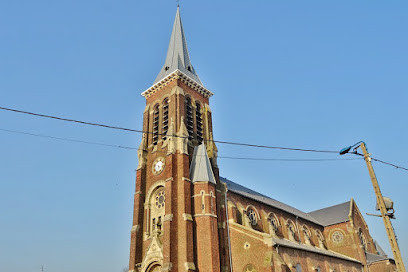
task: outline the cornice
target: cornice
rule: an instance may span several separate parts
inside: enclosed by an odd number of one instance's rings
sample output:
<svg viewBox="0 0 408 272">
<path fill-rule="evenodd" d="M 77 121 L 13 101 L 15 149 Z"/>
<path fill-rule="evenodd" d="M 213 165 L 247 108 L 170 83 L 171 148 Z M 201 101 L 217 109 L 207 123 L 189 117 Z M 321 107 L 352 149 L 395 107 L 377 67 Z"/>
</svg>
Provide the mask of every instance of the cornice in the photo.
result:
<svg viewBox="0 0 408 272">
<path fill-rule="evenodd" d="M 205 97 L 207 98 L 212 97 L 213 93 L 191 78 L 181 71 L 177 69 L 172 73 L 155 84 L 153 85 L 145 91 L 140 94 L 146 98 L 147 98 L 161 89 L 167 85 L 174 79 L 181 79 L 183 83 L 184 83 L 194 90 L 201 94 Z"/>
</svg>

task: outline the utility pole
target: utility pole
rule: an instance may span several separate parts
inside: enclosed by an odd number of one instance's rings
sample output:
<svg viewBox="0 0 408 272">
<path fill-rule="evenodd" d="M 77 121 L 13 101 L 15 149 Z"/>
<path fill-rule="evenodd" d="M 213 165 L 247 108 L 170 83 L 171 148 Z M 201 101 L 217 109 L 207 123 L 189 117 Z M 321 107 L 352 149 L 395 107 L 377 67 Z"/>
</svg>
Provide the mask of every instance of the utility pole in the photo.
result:
<svg viewBox="0 0 408 272">
<path fill-rule="evenodd" d="M 390 218 L 390 214 L 388 214 L 386 206 L 373 168 L 371 162 L 371 158 L 369 153 L 368 153 L 364 142 L 361 142 L 360 147 L 362 149 L 363 153 L 371 179 L 374 189 L 376 195 L 378 208 L 380 209 L 381 215 L 383 219 L 387 234 L 395 260 L 397 269 L 398 272 L 407 272 L 404 266 L 403 261 L 394 230 L 392 226 Z"/>
</svg>

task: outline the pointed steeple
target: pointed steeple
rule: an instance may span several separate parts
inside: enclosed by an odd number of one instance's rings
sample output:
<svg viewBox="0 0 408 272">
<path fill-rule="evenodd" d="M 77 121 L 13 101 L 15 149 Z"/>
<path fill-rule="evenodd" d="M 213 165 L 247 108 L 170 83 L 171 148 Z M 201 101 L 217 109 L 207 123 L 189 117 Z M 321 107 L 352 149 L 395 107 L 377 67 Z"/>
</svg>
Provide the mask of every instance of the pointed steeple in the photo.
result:
<svg viewBox="0 0 408 272">
<path fill-rule="evenodd" d="M 188 51 L 184 32 L 181 20 L 179 7 L 178 6 L 172 32 L 164 66 L 163 67 L 154 82 L 155 84 L 161 80 L 175 71 L 179 70 L 198 83 L 202 85 L 202 84 L 191 63 Z"/>
<path fill-rule="evenodd" d="M 196 147 L 195 147 L 195 148 L 190 168 L 190 178 L 193 183 L 196 182 L 210 182 L 216 184 L 215 176 L 214 175 L 208 155 L 204 143 Z"/>
</svg>

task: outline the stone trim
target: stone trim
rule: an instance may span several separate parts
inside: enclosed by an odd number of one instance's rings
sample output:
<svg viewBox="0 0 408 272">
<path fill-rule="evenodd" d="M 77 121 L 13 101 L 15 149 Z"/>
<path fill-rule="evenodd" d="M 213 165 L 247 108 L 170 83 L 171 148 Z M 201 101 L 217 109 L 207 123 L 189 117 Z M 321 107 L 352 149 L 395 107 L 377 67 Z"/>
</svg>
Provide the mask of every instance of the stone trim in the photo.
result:
<svg viewBox="0 0 408 272">
<path fill-rule="evenodd" d="M 272 235 L 255 230 L 250 227 L 244 226 L 234 222 L 229 222 L 229 224 L 230 228 L 245 235 L 247 235 L 253 238 L 263 242 L 268 245 L 268 243 L 266 242 L 268 239 L 272 240 Z"/>
<path fill-rule="evenodd" d="M 173 218 L 173 214 L 166 214 L 165 216 L 164 214 L 163 221 L 163 222 L 168 221 L 172 221 Z"/>
<path fill-rule="evenodd" d="M 193 221 L 192 215 L 191 214 L 183 213 L 182 215 L 184 220 L 187 221 Z"/>
<path fill-rule="evenodd" d="M 173 181 L 174 180 L 173 177 L 170 177 L 166 179 L 165 182 Z"/>
<path fill-rule="evenodd" d="M 207 213 L 203 213 L 205 214 L 195 214 L 194 217 L 198 217 L 207 216 L 217 218 L 217 216 L 213 214 Z"/>
<path fill-rule="evenodd" d="M 172 267 L 172 263 L 170 262 L 168 263 L 164 263 L 162 266 L 161 271 L 171 271 Z"/>
<path fill-rule="evenodd" d="M 187 271 L 190 270 L 196 270 L 195 264 L 192 262 L 185 262 L 185 267 Z"/>
<path fill-rule="evenodd" d="M 155 84 L 153 85 L 141 94 L 143 97 L 147 98 L 169 84 L 169 83 L 175 79 L 182 79 L 180 80 L 194 90 L 201 94 L 205 97 L 207 98 L 212 97 L 213 93 L 191 78 L 179 70 L 178 69 L 172 73 Z"/>
<path fill-rule="evenodd" d="M 140 225 L 135 225 L 131 228 L 131 232 L 135 232 L 139 231 L 140 227 Z"/>
<path fill-rule="evenodd" d="M 190 179 L 186 177 L 182 177 L 182 180 L 185 181 L 191 182 L 191 179 Z"/>
<path fill-rule="evenodd" d="M 194 194 L 192 197 L 192 198 L 206 196 L 207 197 L 211 197 L 215 199 L 217 197 L 215 195 L 207 194 Z"/>
</svg>

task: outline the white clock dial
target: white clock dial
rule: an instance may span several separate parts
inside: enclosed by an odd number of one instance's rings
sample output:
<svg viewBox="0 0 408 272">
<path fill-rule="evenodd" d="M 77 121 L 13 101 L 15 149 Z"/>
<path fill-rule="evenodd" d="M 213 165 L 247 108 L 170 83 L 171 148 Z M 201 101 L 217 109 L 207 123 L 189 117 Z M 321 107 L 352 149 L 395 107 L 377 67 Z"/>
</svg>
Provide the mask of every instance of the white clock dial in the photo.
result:
<svg viewBox="0 0 408 272">
<path fill-rule="evenodd" d="M 155 170 L 158 172 L 162 170 L 164 165 L 162 161 L 158 161 L 155 165 Z"/>
<path fill-rule="evenodd" d="M 165 166 L 165 159 L 161 157 L 159 158 L 158 158 L 154 161 L 152 169 L 153 173 L 157 175 L 158 174 L 160 174 L 163 170 Z"/>
</svg>

